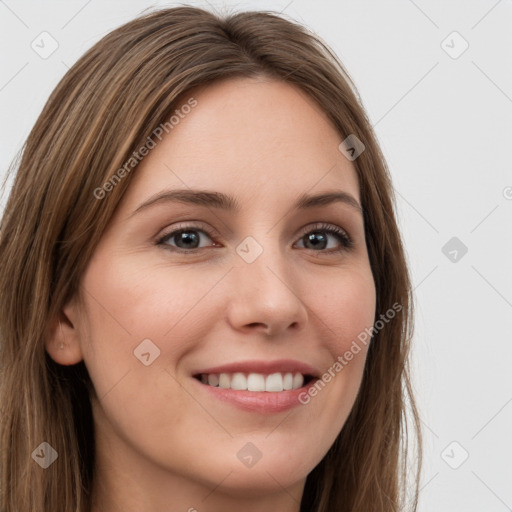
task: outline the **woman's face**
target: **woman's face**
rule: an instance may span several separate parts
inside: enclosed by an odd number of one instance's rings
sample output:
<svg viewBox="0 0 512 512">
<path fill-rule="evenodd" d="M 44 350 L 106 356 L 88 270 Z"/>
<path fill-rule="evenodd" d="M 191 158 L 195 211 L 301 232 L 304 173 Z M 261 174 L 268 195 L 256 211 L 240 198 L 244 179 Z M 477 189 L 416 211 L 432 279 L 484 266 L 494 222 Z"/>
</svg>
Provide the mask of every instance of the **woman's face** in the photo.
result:
<svg viewBox="0 0 512 512">
<path fill-rule="evenodd" d="M 365 345 L 349 362 L 344 356 L 360 333 L 372 326 L 375 312 L 375 288 L 366 247 L 357 176 L 353 165 L 338 149 L 342 139 L 319 108 L 308 96 L 287 84 L 259 79 L 239 79 L 221 82 L 186 96 L 183 105 L 192 97 L 198 102 L 192 109 L 181 109 L 179 121 L 141 161 L 133 180 L 89 264 L 82 281 L 85 309 L 72 302 L 64 310 L 76 334 L 81 353 L 94 385 L 93 409 L 97 442 L 98 469 L 106 482 L 109 474 L 122 475 L 126 486 L 155 486 L 155 497 L 170 481 L 196 485 L 213 493 L 246 495 L 286 491 L 299 500 L 306 475 L 319 463 L 341 430 L 354 403 L 360 385 L 367 351 Z M 310 395 L 310 376 L 319 378 L 331 368 L 330 380 Z M 341 199 L 311 200 L 314 196 L 341 193 Z M 339 356 L 346 362 L 339 371 L 332 370 Z"/>
</svg>

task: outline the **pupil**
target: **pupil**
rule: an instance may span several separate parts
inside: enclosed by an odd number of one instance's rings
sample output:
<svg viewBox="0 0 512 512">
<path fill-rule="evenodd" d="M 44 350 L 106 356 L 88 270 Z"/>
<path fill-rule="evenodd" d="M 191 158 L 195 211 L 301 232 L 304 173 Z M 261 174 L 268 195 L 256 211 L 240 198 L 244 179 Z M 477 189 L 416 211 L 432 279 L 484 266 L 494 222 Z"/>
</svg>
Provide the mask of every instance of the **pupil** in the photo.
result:
<svg viewBox="0 0 512 512">
<path fill-rule="evenodd" d="M 180 243 L 184 242 L 185 244 L 185 248 L 190 248 L 191 245 L 190 242 L 194 243 L 194 242 L 198 243 L 198 238 L 196 234 L 193 232 L 188 231 L 190 232 L 183 232 L 177 235 L 178 239 L 177 244 L 179 248 L 180 244 Z"/>
<path fill-rule="evenodd" d="M 320 232 L 314 232 L 309 235 L 306 235 L 307 240 L 313 244 L 313 248 L 318 248 L 319 245 L 323 246 L 320 248 L 325 248 L 327 240 L 326 239 L 325 235 L 324 235 Z M 321 239 L 320 242 L 316 242 L 315 239 L 317 237 Z"/>
</svg>

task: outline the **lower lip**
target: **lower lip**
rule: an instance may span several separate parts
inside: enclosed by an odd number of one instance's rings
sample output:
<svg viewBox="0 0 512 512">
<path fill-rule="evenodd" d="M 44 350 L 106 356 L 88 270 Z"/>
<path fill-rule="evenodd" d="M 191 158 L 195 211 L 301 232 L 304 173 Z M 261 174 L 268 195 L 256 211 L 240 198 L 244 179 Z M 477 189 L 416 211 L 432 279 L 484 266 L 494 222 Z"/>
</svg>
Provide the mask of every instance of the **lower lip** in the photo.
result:
<svg viewBox="0 0 512 512">
<path fill-rule="evenodd" d="M 289 390 L 278 392 L 258 392 L 228 389 L 207 385 L 194 378 L 193 380 L 203 389 L 218 399 L 232 404 L 241 409 L 264 414 L 271 414 L 285 411 L 299 405 L 304 405 L 299 400 L 299 396 L 307 390 L 316 380 L 312 380 L 302 387 L 294 390 Z"/>
</svg>

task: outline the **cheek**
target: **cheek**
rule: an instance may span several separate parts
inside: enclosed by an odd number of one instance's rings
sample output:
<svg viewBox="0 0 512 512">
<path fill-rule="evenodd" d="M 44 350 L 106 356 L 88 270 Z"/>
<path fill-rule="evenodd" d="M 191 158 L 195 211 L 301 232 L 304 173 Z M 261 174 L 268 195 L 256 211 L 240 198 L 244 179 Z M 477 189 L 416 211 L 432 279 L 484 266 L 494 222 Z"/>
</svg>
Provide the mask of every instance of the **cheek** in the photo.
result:
<svg viewBox="0 0 512 512">
<path fill-rule="evenodd" d="M 330 285 L 329 292 L 321 297 L 321 306 L 319 315 L 328 328 L 329 338 L 329 347 L 333 354 L 341 355 L 351 348 L 354 341 L 364 339 L 360 335 L 365 333 L 365 329 L 371 329 L 375 316 L 376 297 L 374 281 L 369 269 L 364 271 L 354 271 L 348 272 Z M 362 346 L 361 353 L 364 347 L 364 343 L 358 343 Z"/>
<path fill-rule="evenodd" d="M 200 340 L 206 338 L 215 318 L 219 318 L 214 309 L 220 302 L 215 295 L 215 287 L 225 272 L 212 269 L 201 273 L 191 267 L 170 269 L 151 266 L 142 258 L 128 258 L 118 261 L 100 254 L 92 261 L 83 278 L 87 308 L 87 325 L 83 332 L 83 339 L 87 340 L 83 345 L 84 359 L 98 392 L 107 391 L 131 368 L 145 367 L 137 357 L 150 351 L 151 369 L 169 367 L 174 374 L 174 364 Z"/>
<path fill-rule="evenodd" d="M 171 431 L 185 431 L 193 435 L 196 428 L 198 436 L 206 426 L 214 430 L 215 426 L 208 416 L 198 426 L 189 419 L 204 416 L 204 412 L 183 388 L 175 377 L 176 367 L 181 358 L 208 334 L 211 324 L 204 315 L 207 305 L 215 303 L 215 297 L 205 297 L 222 275 L 214 271 L 204 272 L 199 279 L 197 272 L 173 269 L 172 273 L 167 269 L 150 266 L 143 261 L 133 257 L 131 263 L 118 260 L 113 264 L 110 258 L 96 256 L 83 278 L 87 307 L 87 324 L 84 328 L 84 360 L 103 408 L 118 433 L 129 433 L 133 439 L 147 432 L 160 432 L 163 424 Z M 99 418 L 104 413 L 97 409 Z M 177 409 L 184 414 L 176 414 Z"/>
<path fill-rule="evenodd" d="M 200 273 L 191 267 L 173 268 L 153 264 L 149 265 L 142 257 L 116 261 L 116 265 L 108 262 L 107 258 L 99 259 L 91 265 L 84 277 L 84 286 L 89 292 L 90 320 L 99 329 L 116 332 L 133 342 L 153 336 L 156 340 L 162 340 L 179 333 L 184 327 L 195 328 L 188 320 L 188 315 L 197 307 L 203 307 L 203 299 L 224 274 L 213 269 Z"/>
<path fill-rule="evenodd" d="M 326 423 L 331 425 L 332 432 L 337 434 L 348 416 L 359 390 L 371 336 L 371 331 L 375 317 L 376 294 L 373 278 L 369 269 L 358 271 L 353 269 L 340 276 L 338 280 L 331 280 L 327 293 L 317 294 L 312 305 L 318 317 L 318 325 L 322 326 L 324 345 L 328 352 L 330 360 L 325 368 L 320 382 L 316 383 L 315 388 L 310 387 L 307 395 L 302 396 L 304 402 L 314 402 L 315 414 L 323 415 Z M 322 398 L 317 400 L 317 396 Z"/>
</svg>

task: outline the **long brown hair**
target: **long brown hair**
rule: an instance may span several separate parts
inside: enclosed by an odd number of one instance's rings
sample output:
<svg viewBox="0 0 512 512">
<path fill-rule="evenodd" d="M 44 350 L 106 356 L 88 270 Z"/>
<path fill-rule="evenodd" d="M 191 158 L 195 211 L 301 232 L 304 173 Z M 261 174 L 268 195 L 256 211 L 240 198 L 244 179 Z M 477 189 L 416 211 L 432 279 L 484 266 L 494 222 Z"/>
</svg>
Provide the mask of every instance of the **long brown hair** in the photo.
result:
<svg viewBox="0 0 512 512">
<path fill-rule="evenodd" d="M 100 201 L 94 192 L 111 178 L 149 138 L 157 126 L 167 121 L 179 98 L 191 88 L 230 78 L 264 76 L 298 86 L 324 110 L 343 139 L 353 133 L 365 144 L 365 150 L 354 162 L 360 184 L 367 246 L 377 294 L 376 320 L 396 303 L 402 306 L 385 328 L 374 333 L 368 353 L 359 395 L 343 428 L 329 452 L 307 478 L 300 511 L 307 512 L 387 512 L 416 509 L 421 462 L 421 430 L 409 373 L 413 301 L 408 270 L 394 211 L 394 196 L 387 166 L 350 76 L 330 49 L 319 38 L 300 25 L 272 12 L 244 12 L 222 17 L 196 7 L 176 7 L 148 13 L 109 33 L 73 65 L 52 93 L 25 144 L 0 227 L 0 325 L 1 347 L 0 359 L 1 455 L 0 512 L 55 512 L 89 512 L 94 460 L 94 434 L 89 394 L 93 388 L 84 361 L 72 366 L 57 365 L 44 349 L 48 323 L 70 298 L 78 294 L 80 278 L 103 232 L 136 171 L 130 172 Z M 44 441 L 57 450 L 59 462 L 43 469 L 33 461 L 32 453 Z M 412 487 L 407 484 L 409 460 L 408 417 L 417 441 Z"/>
</svg>

